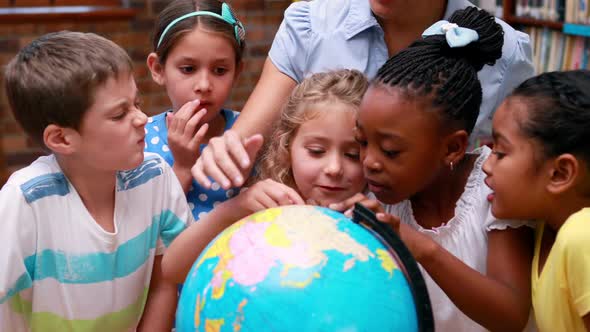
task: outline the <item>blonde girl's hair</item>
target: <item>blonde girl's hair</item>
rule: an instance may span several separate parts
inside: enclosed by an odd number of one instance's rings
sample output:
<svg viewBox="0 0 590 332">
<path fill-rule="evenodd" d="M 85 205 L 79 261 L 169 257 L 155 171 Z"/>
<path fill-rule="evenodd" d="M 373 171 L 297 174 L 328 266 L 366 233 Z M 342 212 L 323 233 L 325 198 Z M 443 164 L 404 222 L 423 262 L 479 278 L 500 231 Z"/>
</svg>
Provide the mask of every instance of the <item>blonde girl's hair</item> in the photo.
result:
<svg viewBox="0 0 590 332">
<path fill-rule="evenodd" d="M 362 97 L 367 89 L 368 82 L 364 74 L 356 70 L 343 69 L 315 74 L 305 79 L 297 85 L 289 97 L 281 112 L 281 116 L 275 124 L 273 132 L 269 138 L 258 163 L 257 175 L 253 180 L 271 179 L 294 188 L 295 187 L 290 160 L 290 145 L 300 126 L 307 121 L 315 118 L 321 111 L 312 106 L 326 103 L 337 102 L 350 106 L 356 110 L 360 105 Z"/>
</svg>

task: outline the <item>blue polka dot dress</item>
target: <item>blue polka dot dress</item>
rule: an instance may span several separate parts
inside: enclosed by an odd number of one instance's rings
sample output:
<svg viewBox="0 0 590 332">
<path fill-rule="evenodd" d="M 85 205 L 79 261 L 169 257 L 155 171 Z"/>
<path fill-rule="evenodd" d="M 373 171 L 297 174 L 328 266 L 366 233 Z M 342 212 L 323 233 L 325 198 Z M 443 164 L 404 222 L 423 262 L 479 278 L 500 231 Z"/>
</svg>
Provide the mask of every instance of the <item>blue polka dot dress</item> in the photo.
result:
<svg viewBox="0 0 590 332">
<path fill-rule="evenodd" d="M 239 188 L 232 188 L 226 191 L 217 183 L 213 183 L 210 190 L 201 187 L 193 178 L 192 184 L 187 194 L 187 200 L 194 217 L 197 221 L 211 211 L 215 206 L 239 193 Z M 149 118 L 145 128 L 146 134 L 144 151 L 157 153 L 162 156 L 171 167 L 174 161 L 173 156 L 168 146 L 167 135 L 166 117 L 169 112 L 165 112 Z M 230 129 L 240 113 L 223 109 L 220 111 L 226 122 L 224 131 Z M 200 151 L 207 145 L 201 144 Z"/>
</svg>

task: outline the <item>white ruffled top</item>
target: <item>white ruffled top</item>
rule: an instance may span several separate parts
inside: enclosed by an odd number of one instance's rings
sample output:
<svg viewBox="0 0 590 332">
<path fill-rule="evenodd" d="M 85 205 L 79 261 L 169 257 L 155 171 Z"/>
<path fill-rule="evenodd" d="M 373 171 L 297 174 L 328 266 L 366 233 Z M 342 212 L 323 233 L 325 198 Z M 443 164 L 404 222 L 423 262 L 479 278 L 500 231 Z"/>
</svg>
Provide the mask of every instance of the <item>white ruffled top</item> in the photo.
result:
<svg viewBox="0 0 590 332">
<path fill-rule="evenodd" d="M 488 241 L 487 232 L 491 230 L 501 230 L 510 227 L 519 227 L 529 224 L 525 221 L 499 220 L 493 217 L 487 197 L 492 191 L 484 182 L 486 176 L 482 169 L 483 164 L 492 151 L 487 146 L 474 150 L 473 154 L 479 155 L 469 176 L 463 193 L 456 204 L 455 216 L 443 225 L 432 229 L 425 229 L 417 223 L 414 217 L 411 202 L 406 200 L 394 205 L 385 205 L 386 212 L 399 217 L 402 222 L 409 225 L 418 231 L 428 236 L 469 266 L 482 273 L 486 274 L 487 249 Z M 428 288 L 433 310 L 437 331 L 452 331 L 456 332 L 465 331 L 486 331 L 486 329 L 470 319 L 459 310 L 426 272 L 422 269 L 423 274 Z"/>
</svg>

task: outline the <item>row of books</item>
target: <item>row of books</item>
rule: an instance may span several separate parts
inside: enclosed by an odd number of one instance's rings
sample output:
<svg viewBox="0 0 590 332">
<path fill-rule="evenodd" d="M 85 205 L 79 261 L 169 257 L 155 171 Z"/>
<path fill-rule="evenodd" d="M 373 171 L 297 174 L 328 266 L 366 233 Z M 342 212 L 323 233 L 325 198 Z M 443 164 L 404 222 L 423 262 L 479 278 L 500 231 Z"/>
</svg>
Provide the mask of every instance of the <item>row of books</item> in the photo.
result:
<svg viewBox="0 0 590 332">
<path fill-rule="evenodd" d="M 515 0 L 515 16 L 530 17 L 536 19 L 558 21 L 564 21 L 566 18 L 566 6 L 582 0 Z M 572 20 L 571 23 L 575 23 Z"/>
<path fill-rule="evenodd" d="M 589 7 L 588 0 L 565 0 L 566 4 L 565 5 L 565 22 L 569 23 L 582 24 L 590 24 L 590 11 Z"/>
<path fill-rule="evenodd" d="M 515 16 L 528 17 L 544 20 L 559 21 L 576 24 L 590 24 L 590 11 L 589 0 L 515 0 Z"/>
<path fill-rule="evenodd" d="M 533 60 L 536 72 L 540 73 L 549 71 L 581 69 L 583 68 L 590 69 L 590 38 L 563 34 L 562 32 L 546 28 L 540 28 L 528 27 L 523 30 L 530 36 L 533 52 Z"/>
<path fill-rule="evenodd" d="M 493 15 L 497 17 L 502 18 L 503 14 L 503 1 L 501 0 L 470 0 L 470 2 L 482 9 L 486 10 L 487 11 Z"/>
<path fill-rule="evenodd" d="M 590 24 L 590 7 L 589 0 L 515 0 L 514 15 L 518 17 L 529 17 L 534 19 L 554 21 L 576 24 Z M 503 0 L 471 0 L 472 3 L 481 8 L 484 9 L 498 17 L 502 18 Z"/>
</svg>

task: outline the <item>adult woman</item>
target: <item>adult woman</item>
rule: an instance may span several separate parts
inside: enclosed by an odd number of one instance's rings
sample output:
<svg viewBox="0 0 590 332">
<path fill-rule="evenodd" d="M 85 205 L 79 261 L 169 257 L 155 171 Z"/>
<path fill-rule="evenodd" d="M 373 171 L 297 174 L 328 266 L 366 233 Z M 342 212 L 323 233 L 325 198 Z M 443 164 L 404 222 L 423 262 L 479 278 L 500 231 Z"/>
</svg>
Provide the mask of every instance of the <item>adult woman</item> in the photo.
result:
<svg viewBox="0 0 590 332">
<path fill-rule="evenodd" d="M 471 5 L 467 0 L 326 0 L 294 3 L 288 8 L 265 63 L 261 77 L 233 129 L 220 137 L 212 139 L 193 169 L 193 177 L 206 188 L 211 185 L 210 176 L 223 187 L 240 186 L 244 183 L 244 174 L 248 174 L 255 156 L 263 138 L 255 133 L 268 134 L 268 125 L 278 117 L 280 108 L 295 85 L 310 73 L 338 68 L 352 68 L 362 71 L 371 79 L 379 68 L 390 56 L 395 54 L 417 39 L 426 28 L 438 20 L 450 17 L 453 12 Z M 491 119 L 494 111 L 499 103 L 513 88 L 533 74 L 529 36 L 515 30 L 498 19 L 504 31 L 504 43 L 501 57 L 494 66 L 486 66 L 479 73 L 483 94 L 482 104 L 476 126 L 471 137 L 471 146 L 477 146 L 479 140 L 490 137 Z"/>
</svg>

